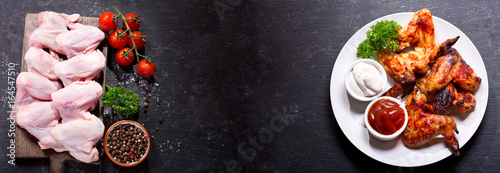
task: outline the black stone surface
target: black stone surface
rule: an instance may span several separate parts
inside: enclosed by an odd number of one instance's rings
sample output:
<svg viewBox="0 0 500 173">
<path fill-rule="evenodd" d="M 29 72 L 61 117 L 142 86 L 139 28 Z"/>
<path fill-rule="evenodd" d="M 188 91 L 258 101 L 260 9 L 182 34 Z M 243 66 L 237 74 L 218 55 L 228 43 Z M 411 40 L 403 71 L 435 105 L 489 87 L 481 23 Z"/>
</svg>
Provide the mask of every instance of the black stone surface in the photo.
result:
<svg viewBox="0 0 500 173">
<path fill-rule="evenodd" d="M 500 45 L 498 41 L 498 27 L 500 4 L 496 1 L 402 1 L 271 1 L 224 0 L 178 1 L 129 0 L 95 1 L 20 0 L 4 2 L 0 5 L 0 50 L 1 54 L 0 71 L 0 112 L 8 116 L 8 77 L 15 77 L 20 70 L 21 55 L 25 13 L 49 10 L 66 13 L 78 13 L 84 16 L 98 17 L 102 12 L 112 11 L 114 5 L 124 13 L 134 12 L 141 15 L 142 24 L 139 30 L 146 34 L 147 42 L 143 53 L 154 58 L 158 70 L 152 79 L 141 79 L 133 69 L 119 67 L 112 57 L 113 49 L 109 54 L 106 84 L 113 86 L 118 84 L 138 93 L 149 92 L 152 100 L 147 112 L 141 111 L 137 121 L 143 124 L 154 138 L 151 142 L 152 149 L 146 161 L 133 168 L 120 168 L 104 156 L 100 166 L 92 166 L 72 161 L 65 163 L 67 172 L 255 172 L 469 172 L 497 172 L 500 168 L 500 140 L 498 74 Z M 481 125 L 470 141 L 461 148 L 461 157 L 450 157 L 431 165 L 413 168 L 403 168 L 386 165 L 365 155 L 349 142 L 334 118 L 329 95 L 329 87 L 332 69 L 337 56 L 345 43 L 356 31 L 372 20 L 390 14 L 400 12 L 416 11 L 427 7 L 432 13 L 456 26 L 470 38 L 481 54 L 488 73 L 490 93 L 487 110 Z M 9 164 L 9 129 L 10 121 L 3 119 L 0 124 L 0 172 L 48 172 L 48 159 L 15 159 L 15 165 Z M 16 65 L 15 70 L 7 68 L 12 63 Z M 9 76 L 10 71 L 16 71 L 15 76 Z M 156 96 L 161 101 L 156 106 Z M 159 124 L 158 117 L 165 119 Z"/>
</svg>

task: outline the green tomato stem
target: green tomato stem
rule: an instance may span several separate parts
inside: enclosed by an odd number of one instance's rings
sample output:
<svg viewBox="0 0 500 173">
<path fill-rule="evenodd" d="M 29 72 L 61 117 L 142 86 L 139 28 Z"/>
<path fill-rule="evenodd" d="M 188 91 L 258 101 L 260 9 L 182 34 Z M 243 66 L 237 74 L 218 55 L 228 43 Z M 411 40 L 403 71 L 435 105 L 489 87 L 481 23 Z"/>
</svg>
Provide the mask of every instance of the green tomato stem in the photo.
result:
<svg viewBox="0 0 500 173">
<path fill-rule="evenodd" d="M 123 22 L 125 25 L 127 29 L 126 30 L 130 36 L 129 40 L 130 39 L 132 39 L 133 46 L 132 48 L 134 51 L 136 55 L 137 61 L 138 62 L 140 61 L 139 57 L 148 58 L 149 60 L 149 58 L 138 53 L 135 43 L 135 42 L 132 38 L 132 33 L 129 26 L 128 25 L 127 21 L 123 14 L 114 6 L 113 7 L 118 14 L 122 19 L 125 22 Z"/>
</svg>

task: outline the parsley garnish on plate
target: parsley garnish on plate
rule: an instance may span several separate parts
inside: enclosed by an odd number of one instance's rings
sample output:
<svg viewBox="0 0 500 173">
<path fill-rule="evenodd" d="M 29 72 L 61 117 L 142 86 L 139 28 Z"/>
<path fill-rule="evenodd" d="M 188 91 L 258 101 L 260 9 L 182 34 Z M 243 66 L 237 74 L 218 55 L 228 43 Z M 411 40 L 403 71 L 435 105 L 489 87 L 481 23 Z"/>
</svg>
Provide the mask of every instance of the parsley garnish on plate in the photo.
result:
<svg viewBox="0 0 500 173">
<path fill-rule="evenodd" d="M 367 59 L 371 58 L 380 51 L 384 49 L 389 49 L 394 50 L 399 47 L 399 42 L 397 41 L 398 35 L 397 31 L 403 27 L 394 21 L 383 20 L 378 22 L 374 25 L 370 27 L 372 29 L 367 31 L 367 39 L 358 45 L 356 56 L 362 58 Z"/>
</svg>

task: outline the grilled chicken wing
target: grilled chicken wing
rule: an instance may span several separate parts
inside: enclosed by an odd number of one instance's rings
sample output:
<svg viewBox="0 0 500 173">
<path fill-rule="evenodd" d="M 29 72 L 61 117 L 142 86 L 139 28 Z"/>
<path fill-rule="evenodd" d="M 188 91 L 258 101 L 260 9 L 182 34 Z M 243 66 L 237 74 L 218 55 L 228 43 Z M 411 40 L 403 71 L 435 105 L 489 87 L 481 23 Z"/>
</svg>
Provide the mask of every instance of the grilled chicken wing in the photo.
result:
<svg viewBox="0 0 500 173">
<path fill-rule="evenodd" d="M 393 52 L 389 51 L 381 51 L 378 55 L 378 59 L 381 64 L 384 68 L 389 76 L 394 79 L 397 84 L 387 91 L 384 95 L 389 96 L 396 97 L 400 95 L 404 96 L 409 94 L 413 89 L 416 82 L 415 73 L 421 74 L 425 74 L 429 69 L 429 65 L 430 61 L 434 61 L 435 57 L 439 57 L 445 54 L 457 41 L 460 38 L 458 37 L 451 39 L 449 39 L 430 49 L 425 51 L 425 48 L 415 48 L 415 51 L 407 53 L 401 53 L 397 54 Z"/>
<path fill-rule="evenodd" d="M 408 95 L 414 87 L 416 83 L 416 78 L 411 66 L 411 61 L 406 54 L 395 54 L 394 52 L 385 50 L 387 51 L 381 51 L 378 55 L 378 61 L 384 68 L 387 73 L 397 84 L 387 91 L 384 95 L 396 97 L 400 95 Z"/>
<path fill-rule="evenodd" d="M 459 85 L 462 89 L 470 91 L 475 90 L 480 84 L 482 79 L 479 77 L 477 75 L 471 67 L 465 62 L 458 52 L 457 54 L 459 58 L 459 61 L 454 70 L 452 75 L 453 79 L 453 82 Z"/>
<path fill-rule="evenodd" d="M 449 83 L 446 87 L 438 92 L 434 98 L 433 102 L 425 105 L 425 111 L 435 114 L 446 115 L 447 112 L 450 106 L 453 105 L 461 112 L 464 113 L 468 112 L 475 107 L 476 103 L 475 96 L 469 91 L 458 88 L 452 83 Z"/>
<path fill-rule="evenodd" d="M 416 83 L 415 73 L 420 74 L 425 74 L 429 69 L 429 64 L 434 63 L 436 57 L 440 57 L 445 53 L 455 44 L 459 37 L 447 40 L 436 46 L 435 43 L 435 34 L 432 16 L 429 10 L 425 8 L 415 13 L 411 21 L 403 28 L 397 31 L 398 35 L 399 46 L 395 52 L 388 50 L 381 51 L 378 55 L 378 60 L 384 67 L 389 76 L 394 79 L 397 84 L 387 91 L 383 96 L 389 96 L 396 97 L 402 95 L 403 97 L 411 93 Z M 414 50 L 408 53 L 399 53 L 403 50 L 412 46 L 413 46 Z"/>
<path fill-rule="evenodd" d="M 421 79 L 417 80 L 417 86 L 425 95 L 433 94 L 439 91 L 444 88 L 452 81 L 456 83 L 463 89 L 469 91 L 473 90 L 477 88 L 481 82 L 481 78 L 477 76 L 473 70 L 463 59 L 460 55 L 457 50 L 451 49 L 443 56 L 439 57 L 429 73 Z"/>
<path fill-rule="evenodd" d="M 408 24 L 408 25 L 398 31 L 398 36 L 399 36 L 398 40 L 400 43 L 399 47 L 396 50 L 396 52 L 400 52 L 405 49 L 413 45 L 414 47 L 425 48 L 430 48 L 434 47 L 435 43 L 435 39 L 434 26 L 431 12 L 425 8 L 415 13 L 412 19 Z"/>
<path fill-rule="evenodd" d="M 403 142 L 407 147 L 411 148 L 415 148 L 420 146 L 430 141 L 440 135 L 444 136 L 448 145 L 455 156 L 460 156 L 458 141 L 455 136 L 454 132 L 458 133 L 454 119 L 448 116 L 444 116 L 435 114 L 425 113 L 424 111 L 424 107 L 426 103 L 426 96 L 421 94 L 417 94 L 418 89 L 414 89 L 414 90 L 408 97 L 406 101 L 406 108 L 408 112 L 408 124 L 406 128 L 403 133 Z"/>
</svg>

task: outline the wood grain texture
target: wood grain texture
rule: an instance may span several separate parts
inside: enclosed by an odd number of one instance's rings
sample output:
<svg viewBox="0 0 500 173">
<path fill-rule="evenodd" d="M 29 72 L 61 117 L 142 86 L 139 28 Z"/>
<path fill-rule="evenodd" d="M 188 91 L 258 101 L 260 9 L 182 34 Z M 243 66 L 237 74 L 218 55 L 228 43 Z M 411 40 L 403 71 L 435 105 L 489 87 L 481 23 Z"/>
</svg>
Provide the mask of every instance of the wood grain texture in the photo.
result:
<svg viewBox="0 0 500 173">
<path fill-rule="evenodd" d="M 51 149 L 42 150 L 37 143 L 38 140 L 30 134 L 24 129 L 16 125 L 15 137 L 16 145 L 16 158 L 50 158 L 49 172 L 64 172 L 63 162 L 70 159 L 75 160 L 67 151 L 58 153 Z M 39 13 L 27 13 L 25 20 L 25 25 L 23 41 L 23 47 L 21 65 L 21 72 L 27 72 L 27 66 L 24 57 L 25 53 L 29 50 L 28 41 L 31 34 L 38 26 L 37 19 Z M 94 26 L 98 27 L 98 18 L 88 17 L 81 17 L 81 22 L 82 24 Z M 103 105 L 100 99 L 97 108 L 93 111 L 91 113 L 97 116 L 102 120 Z M 100 77 L 96 81 L 102 85 L 104 90 L 105 77 L 107 75 L 105 74 L 106 70 L 104 69 Z M 104 40 L 98 48 L 103 52 L 104 56 L 107 56 L 107 45 Z M 91 164 L 99 164 L 97 161 Z"/>
</svg>

